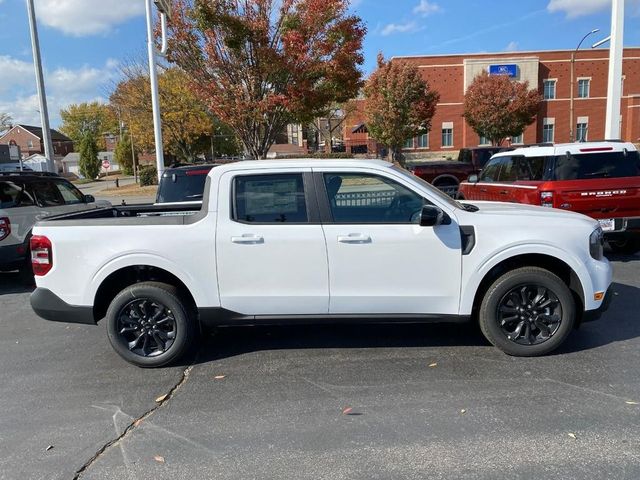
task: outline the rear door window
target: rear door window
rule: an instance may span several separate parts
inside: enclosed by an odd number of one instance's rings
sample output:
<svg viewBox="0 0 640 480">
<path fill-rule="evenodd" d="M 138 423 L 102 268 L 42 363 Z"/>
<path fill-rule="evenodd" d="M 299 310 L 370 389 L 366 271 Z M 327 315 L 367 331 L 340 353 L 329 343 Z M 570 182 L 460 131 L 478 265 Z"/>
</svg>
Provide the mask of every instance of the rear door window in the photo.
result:
<svg viewBox="0 0 640 480">
<path fill-rule="evenodd" d="M 24 183 L 11 181 L 0 181 L 0 209 L 16 208 L 20 207 L 33 206 L 34 202 L 33 197 L 26 191 Z"/>
<path fill-rule="evenodd" d="M 517 170 L 515 166 L 516 158 L 512 157 L 501 157 L 500 166 L 500 170 L 498 176 L 498 182 L 512 182 L 516 181 L 517 177 Z"/>
<path fill-rule="evenodd" d="M 522 181 L 542 181 L 544 174 L 545 157 L 518 157 L 515 164 L 517 169 L 517 180 Z"/>
<path fill-rule="evenodd" d="M 305 198 L 303 178 L 301 174 L 265 174 L 263 175 L 250 175 L 236 177 L 234 181 L 234 209 L 233 216 L 234 220 L 246 223 L 308 223 L 308 216 Z"/>
<path fill-rule="evenodd" d="M 640 175 L 640 154 L 636 151 L 624 153 L 625 152 L 598 152 L 570 155 L 572 154 L 555 156 L 555 180 L 566 180 L 611 178 L 632 177 Z"/>
</svg>

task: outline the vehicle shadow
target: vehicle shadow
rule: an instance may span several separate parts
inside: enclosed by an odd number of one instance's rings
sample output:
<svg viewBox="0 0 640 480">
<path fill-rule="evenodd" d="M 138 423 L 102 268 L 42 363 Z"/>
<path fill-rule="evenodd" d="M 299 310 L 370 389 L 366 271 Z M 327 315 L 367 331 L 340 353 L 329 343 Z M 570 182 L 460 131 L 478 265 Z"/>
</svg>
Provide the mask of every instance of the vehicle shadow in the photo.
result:
<svg viewBox="0 0 640 480">
<path fill-rule="evenodd" d="M 617 262 L 626 263 L 631 262 L 640 261 L 640 255 L 629 255 L 617 254 L 610 252 L 605 252 L 606 258 L 612 262 Z"/>
<path fill-rule="evenodd" d="M 569 337 L 565 344 L 556 351 L 557 354 L 576 352 L 601 347 L 616 342 L 634 339 L 640 337 L 640 323 L 638 313 L 640 309 L 640 288 L 620 283 L 613 283 L 612 287 L 614 294 L 611 304 L 607 312 L 603 313 L 602 317 L 596 321 L 585 323 Z"/>
<path fill-rule="evenodd" d="M 489 346 L 488 342 L 483 338 L 477 325 L 472 324 L 326 324 L 317 325 L 258 326 L 252 327 L 223 327 L 204 337 L 198 354 L 184 362 L 206 363 L 212 361 L 258 351 L 298 349 L 358 349 L 420 347 L 478 346 Z"/>
<path fill-rule="evenodd" d="M 24 280 L 20 276 L 18 272 L 0 272 L 0 295 L 11 294 L 28 293 L 33 291 L 36 285 L 30 286 L 25 285 Z"/>
</svg>

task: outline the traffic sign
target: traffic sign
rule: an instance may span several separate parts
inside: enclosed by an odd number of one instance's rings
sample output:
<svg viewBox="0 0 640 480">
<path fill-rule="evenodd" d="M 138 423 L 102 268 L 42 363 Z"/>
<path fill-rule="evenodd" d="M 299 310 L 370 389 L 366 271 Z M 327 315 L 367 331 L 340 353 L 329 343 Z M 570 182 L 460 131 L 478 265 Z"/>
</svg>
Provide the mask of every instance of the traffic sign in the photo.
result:
<svg viewBox="0 0 640 480">
<path fill-rule="evenodd" d="M 102 165 L 103 169 L 108 170 L 110 167 L 110 162 L 107 160 L 103 160 Z"/>
</svg>

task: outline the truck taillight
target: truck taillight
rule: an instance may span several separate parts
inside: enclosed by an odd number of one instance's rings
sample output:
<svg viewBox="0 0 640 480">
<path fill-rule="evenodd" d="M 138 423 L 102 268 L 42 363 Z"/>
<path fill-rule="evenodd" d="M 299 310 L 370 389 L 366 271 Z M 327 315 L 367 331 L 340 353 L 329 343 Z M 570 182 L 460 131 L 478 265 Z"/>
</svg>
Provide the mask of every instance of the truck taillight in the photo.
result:
<svg viewBox="0 0 640 480">
<path fill-rule="evenodd" d="M 52 245 L 50 240 L 44 236 L 32 236 L 30 242 L 32 268 L 35 276 L 44 276 L 52 269 L 53 265 Z"/>
<path fill-rule="evenodd" d="M 8 237 L 11 233 L 11 225 L 8 217 L 0 217 L 0 240 L 3 240 Z"/>
<path fill-rule="evenodd" d="M 546 207 L 553 208 L 553 202 L 554 198 L 553 193 L 554 192 L 544 191 L 540 193 L 540 202 L 541 206 Z"/>
</svg>

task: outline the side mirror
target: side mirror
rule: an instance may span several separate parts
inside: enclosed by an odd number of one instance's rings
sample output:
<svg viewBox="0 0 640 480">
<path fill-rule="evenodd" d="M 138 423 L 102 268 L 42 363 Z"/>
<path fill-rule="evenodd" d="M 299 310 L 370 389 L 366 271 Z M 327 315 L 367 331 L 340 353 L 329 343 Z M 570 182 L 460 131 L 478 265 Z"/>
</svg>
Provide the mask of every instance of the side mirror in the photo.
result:
<svg viewBox="0 0 640 480">
<path fill-rule="evenodd" d="M 470 174 L 467 181 L 470 183 L 478 183 L 479 179 L 478 175 L 476 174 Z"/>
<path fill-rule="evenodd" d="M 95 203 L 96 200 L 94 196 L 92 195 L 85 195 L 84 197 L 85 203 Z"/>
<path fill-rule="evenodd" d="M 444 212 L 440 208 L 430 205 L 425 205 L 422 210 L 420 218 L 420 226 L 427 227 L 434 227 L 440 225 L 447 225 L 451 223 L 451 218 Z"/>
</svg>

